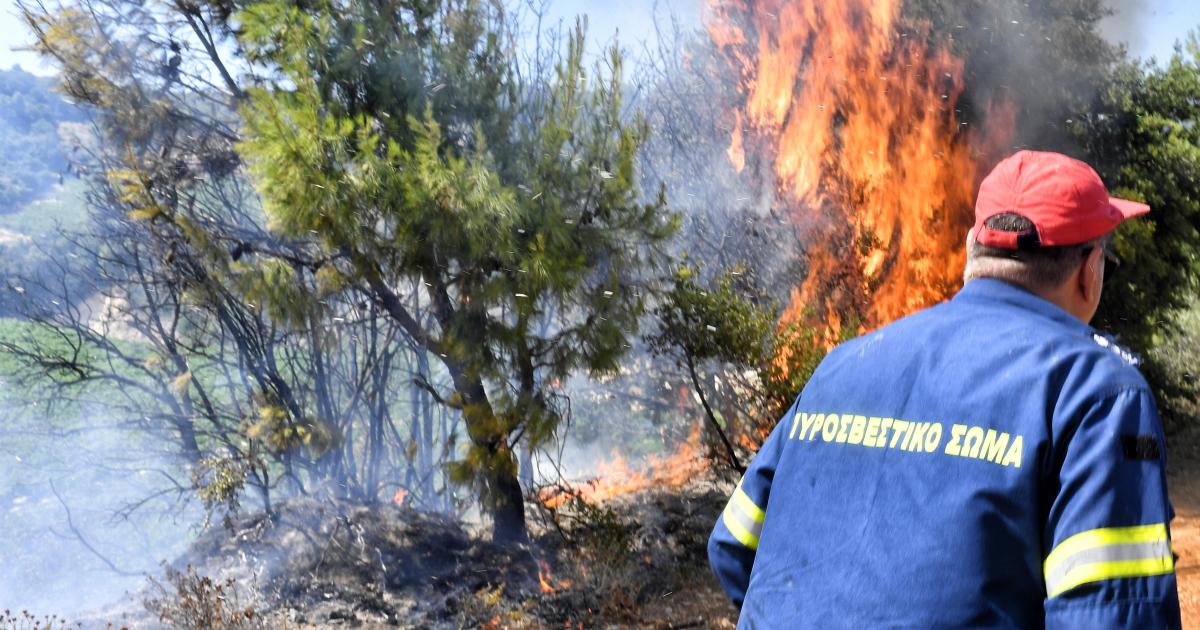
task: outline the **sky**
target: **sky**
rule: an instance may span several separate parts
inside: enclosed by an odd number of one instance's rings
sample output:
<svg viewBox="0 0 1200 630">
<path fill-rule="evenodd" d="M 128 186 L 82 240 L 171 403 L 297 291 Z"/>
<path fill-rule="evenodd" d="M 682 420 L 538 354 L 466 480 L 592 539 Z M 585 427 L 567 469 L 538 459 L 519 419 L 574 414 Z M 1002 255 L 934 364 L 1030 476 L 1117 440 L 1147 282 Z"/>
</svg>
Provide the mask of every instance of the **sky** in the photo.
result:
<svg viewBox="0 0 1200 630">
<path fill-rule="evenodd" d="M 607 41 L 619 31 L 622 44 L 630 47 L 654 37 L 653 19 L 656 13 L 666 15 L 673 12 L 680 17 L 683 24 L 698 26 L 704 0 L 552 0 L 549 8 L 551 20 L 561 19 L 570 24 L 576 15 L 586 14 L 589 19 L 589 38 L 595 41 Z M 1113 39 L 1125 42 L 1135 56 L 1146 58 L 1153 56 L 1161 60 L 1169 58 L 1175 42 L 1183 38 L 1189 30 L 1200 28 L 1200 0 L 1114 0 L 1120 7 L 1116 16 L 1106 21 L 1104 31 Z M 27 44 L 30 39 L 16 13 L 16 0 L 0 0 L 0 68 L 6 69 L 15 64 L 38 74 L 50 74 L 54 70 L 42 64 L 32 53 L 13 50 Z"/>
</svg>

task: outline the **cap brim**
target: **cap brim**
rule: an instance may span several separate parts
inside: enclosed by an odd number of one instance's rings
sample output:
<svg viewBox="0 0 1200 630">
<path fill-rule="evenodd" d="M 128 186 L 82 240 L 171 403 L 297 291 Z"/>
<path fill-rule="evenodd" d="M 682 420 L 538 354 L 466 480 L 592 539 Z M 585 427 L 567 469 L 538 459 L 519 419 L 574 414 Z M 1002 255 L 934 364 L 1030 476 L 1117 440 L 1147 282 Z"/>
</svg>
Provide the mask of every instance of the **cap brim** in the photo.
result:
<svg viewBox="0 0 1200 630">
<path fill-rule="evenodd" d="M 1111 197 L 1109 199 L 1110 204 L 1120 212 L 1126 220 L 1127 219 L 1146 214 L 1151 210 L 1147 204 Z"/>
</svg>

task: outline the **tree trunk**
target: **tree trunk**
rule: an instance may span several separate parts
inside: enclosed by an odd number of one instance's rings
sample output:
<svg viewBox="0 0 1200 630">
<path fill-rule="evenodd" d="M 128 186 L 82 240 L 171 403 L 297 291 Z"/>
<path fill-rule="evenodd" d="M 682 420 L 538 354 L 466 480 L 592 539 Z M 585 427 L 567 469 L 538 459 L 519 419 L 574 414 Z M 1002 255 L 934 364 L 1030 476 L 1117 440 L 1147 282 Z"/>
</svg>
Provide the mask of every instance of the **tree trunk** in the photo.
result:
<svg viewBox="0 0 1200 630">
<path fill-rule="evenodd" d="M 449 362 L 452 377 L 464 402 L 464 413 L 468 434 L 476 446 L 484 450 L 485 465 L 481 475 L 487 487 L 485 494 L 488 509 L 493 519 L 492 541 L 499 544 L 512 544 L 526 541 L 527 537 L 523 493 L 517 475 L 517 467 L 514 455 L 507 443 L 509 436 L 496 430 L 496 419 L 481 379 L 464 375 L 462 371 Z"/>
<path fill-rule="evenodd" d="M 495 414 L 478 370 L 472 370 L 470 363 L 447 355 L 440 341 L 434 338 L 413 316 L 384 279 L 377 264 L 345 247 L 342 251 L 350 256 L 380 303 L 422 349 L 438 353 L 451 376 L 456 392 L 461 398 L 463 416 L 471 442 L 483 452 L 484 470 L 477 472 L 485 485 L 485 507 L 493 518 L 493 541 L 506 544 L 527 540 L 523 495 L 516 475 L 517 466 L 507 442 L 510 437 L 506 429 L 498 429 Z M 435 273 L 422 277 L 429 288 L 433 316 L 443 330 L 451 329 L 457 317 L 442 278 Z M 482 339 L 465 338 L 457 340 L 468 344 L 483 343 Z M 473 329 L 474 334 L 482 334 L 485 326 L 478 326 Z"/>
<path fill-rule="evenodd" d="M 493 521 L 492 541 L 499 544 L 513 544 L 527 541 L 526 523 L 522 489 L 512 468 L 496 467 L 488 472 L 490 491 L 490 508 Z"/>
</svg>

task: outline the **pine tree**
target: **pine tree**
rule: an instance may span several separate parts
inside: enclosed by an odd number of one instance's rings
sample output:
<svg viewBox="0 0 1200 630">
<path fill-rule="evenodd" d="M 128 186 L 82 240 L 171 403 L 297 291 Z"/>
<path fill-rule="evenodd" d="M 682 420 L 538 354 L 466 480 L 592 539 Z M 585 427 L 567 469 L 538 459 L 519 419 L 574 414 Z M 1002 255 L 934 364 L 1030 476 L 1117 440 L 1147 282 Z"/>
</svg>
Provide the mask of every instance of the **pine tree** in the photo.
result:
<svg viewBox="0 0 1200 630">
<path fill-rule="evenodd" d="M 273 79 L 248 91 L 242 152 L 249 159 L 271 226 L 286 238 L 314 240 L 334 261 L 328 272 L 336 286 L 378 302 L 418 345 L 440 357 L 455 386 L 452 392 L 435 392 L 441 402 L 461 410 L 470 441 L 453 471 L 458 480 L 475 483 L 494 521 L 493 538 L 503 542 L 525 538 L 524 508 L 514 449 L 521 440 L 535 448 L 550 438 L 569 407 L 556 385 L 577 371 L 614 372 L 644 309 L 652 268 L 662 261 L 661 247 L 677 226 L 661 196 L 644 202 L 635 183 L 634 158 L 648 131 L 640 118 L 629 121 L 622 111 L 622 57 L 614 47 L 594 69 L 585 66 L 583 28 L 572 31 L 563 54 L 522 65 L 519 45 L 500 4 L 474 0 L 307 3 L 267 0 L 248 5 L 237 15 L 247 56 Z M 426 325 L 411 314 L 414 301 L 430 305 L 433 325 Z M 417 295 L 404 294 L 399 286 L 419 285 Z"/>
</svg>

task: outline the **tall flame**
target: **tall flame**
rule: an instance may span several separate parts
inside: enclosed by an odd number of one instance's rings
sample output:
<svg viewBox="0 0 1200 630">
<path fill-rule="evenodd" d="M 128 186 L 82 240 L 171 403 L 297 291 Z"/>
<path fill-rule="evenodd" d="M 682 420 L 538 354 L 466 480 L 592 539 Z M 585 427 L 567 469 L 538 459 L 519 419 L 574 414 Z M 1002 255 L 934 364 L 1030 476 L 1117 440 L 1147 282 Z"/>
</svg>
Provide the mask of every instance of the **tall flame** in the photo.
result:
<svg viewBox="0 0 1200 630">
<path fill-rule="evenodd" d="M 927 46 L 927 33 L 901 30 L 899 0 L 710 0 L 709 35 L 737 72 L 744 103 L 731 116 L 734 126 L 728 157 L 739 170 L 755 163 L 771 167 L 781 199 L 808 240 L 809 274 L 794 292 L 783 321 L 822 322 L 829 343 L 838 337 L 847 315 L 868 327 L 878 326 L 946 298 L 959 286 L 964 259 L 963 247 L 978 169 L 969 142 L 972 138 L 991 148 L 1005 145 L 1011 124 L 1011 109 L 1003 107 L 998 138 L 972 134 L 958 120 L 955 109 L 963 89 L 963 63 L 945 46 Z"/>
</svg>

